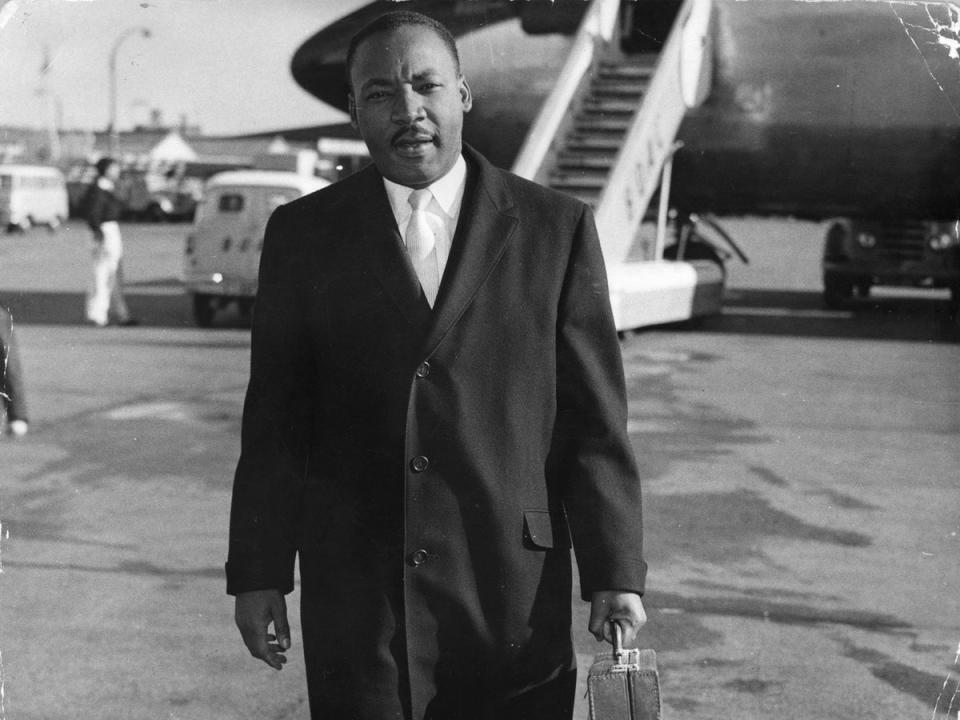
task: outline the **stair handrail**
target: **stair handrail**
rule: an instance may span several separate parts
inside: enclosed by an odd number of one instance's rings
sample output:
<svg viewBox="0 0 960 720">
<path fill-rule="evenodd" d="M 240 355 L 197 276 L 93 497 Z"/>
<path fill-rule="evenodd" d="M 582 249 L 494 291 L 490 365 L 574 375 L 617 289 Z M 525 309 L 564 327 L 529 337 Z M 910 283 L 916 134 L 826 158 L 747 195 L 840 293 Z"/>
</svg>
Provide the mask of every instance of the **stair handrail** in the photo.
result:
<svg viewBox="0 0 960 720">
<path fill-rule="evenodd" d="M 568 115 L 569 108 L 594 61 L 604 46 L 612 40 L 617 24 L 620 0 L 592 0 L 579 26 L 570 52 L 551 92 L 546 99 L 526 136 L 512 168 L 514 173 L 531 180 L 536 180 L 555 142 L 561 126 Z"/>
<path fill-rule="evenodd" d="M 687 109 L 700 103 L 708 93 L 712 70 L 710 46 L 711 0 L 685 0 L 658 59 L 646 93 L 617 154 L 596 208 L 596 221 L 605 259 L 609 265 L 627 260 L 653 195 L 660 183 L 660 177 L 667 159 L 674 152 L 674 141 Z M 662 248 L 659 243 L 654 261 L 662 259 Z"/>
</svg>

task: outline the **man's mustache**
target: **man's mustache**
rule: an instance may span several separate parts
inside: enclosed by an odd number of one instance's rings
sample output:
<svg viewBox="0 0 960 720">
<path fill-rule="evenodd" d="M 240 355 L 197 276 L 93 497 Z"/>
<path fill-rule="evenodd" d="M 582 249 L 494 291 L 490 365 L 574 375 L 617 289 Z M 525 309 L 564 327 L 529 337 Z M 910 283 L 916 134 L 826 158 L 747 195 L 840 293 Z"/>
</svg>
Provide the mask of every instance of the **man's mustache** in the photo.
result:
<svg viewBox="0 0 960 720">
<path fill-rule="evenodd" d="M 397 131 L 392 138 L 392 143 L 397 144 L 401 142 L 422 142 L 434 140 L 434 133 L 417 127 L 408 127 Z"/>
</svg>

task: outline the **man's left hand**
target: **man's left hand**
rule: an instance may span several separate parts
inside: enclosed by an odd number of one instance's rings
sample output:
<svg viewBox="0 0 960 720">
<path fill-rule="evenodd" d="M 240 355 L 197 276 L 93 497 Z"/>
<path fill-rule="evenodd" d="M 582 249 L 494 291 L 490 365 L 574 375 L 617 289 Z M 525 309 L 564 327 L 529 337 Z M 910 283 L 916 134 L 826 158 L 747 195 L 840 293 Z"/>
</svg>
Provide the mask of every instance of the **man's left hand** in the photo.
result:
<svg viewBox="0 0 960 720">
<path fill-rule="evenodd" d="M 613 644 L 611 622 L 616 622 L 621 626 L 623 648 L 632 646 L 639 630 L 646 622 L 647 618 L 641 598 L 637 593 L 618 591 L 598 591 L 593 593 L 590 618 L 588 628 L 598 641 L 605 640 Z"/>
</svg>

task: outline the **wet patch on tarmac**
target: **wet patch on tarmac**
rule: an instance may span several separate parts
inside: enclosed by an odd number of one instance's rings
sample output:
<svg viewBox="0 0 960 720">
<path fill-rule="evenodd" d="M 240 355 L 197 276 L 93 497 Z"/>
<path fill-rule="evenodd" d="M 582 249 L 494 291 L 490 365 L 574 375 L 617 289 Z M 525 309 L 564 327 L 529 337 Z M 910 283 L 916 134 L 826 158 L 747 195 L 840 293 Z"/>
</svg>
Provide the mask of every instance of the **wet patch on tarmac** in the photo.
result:
<svg viewBox="0 0 960 720">
<path fill-rule="evenodd" d="M 59 563 L 11 561 L 7 560 L 4 564 L 11 568 L 84 572 L 120 574 L 140 576 L 200 578 L 220 580 L 225 576 L 222 566 L 191 569 L 186 570 L 182 569 L 165 568 L 141 561 L 122 561 L 114 566 L 105 566 L 83 565 L 75 563 Z"/>
<path fill-rule="evenodd" d="M 61 456 L 20 477 L 20 484 L 24 489 L 34 482 L 48 481 L 52 477 L 69 478 L 73 485 L 97 486 L 109 478 L 122 477 L 131 480 L 151 480 L 166 476 L 195 477 L 198 482 L 217 488 L 229 487 L 239 447 L 241 403 L 199 398 L 186 398 L 173 400 L 150 399 L 121 405 L 56 421 L 55 426 L 40 427 L 26 442 L 47 440 L 47 436 L 54 437 Z M 203 477 L 202 468 L 219 467 L 224 471 L 215 477 Z M 211 456 L 221 455 L 222 463 L 211 463 Z M 170 453 L 170 447 L 180 448 L 178 453 Z"/>
<path fill-rule="evenodd" d="M 720 644 L 724 638 L 723 633 L 709 628 L 698 618 L 682 612 L 677 612 L 666 609 L 657 604 L 648 608 L 648 619 L 643 631 L 644 635 L 656 639 L 656 648 L 659 652 L 680 651 Z"/>
<path fill-rule="evenodd" d="M 749 466 L 748 469 L 763 481 L 772 486 L 780 488 L 786 488 L 790 486 L 789 482 L 781 476 L 773 471 L 763 467 L 757 466 Z"/>
<path fill-rule="evenodd" d="M 846 494 L 828 489 L 809 492 L 809 495 L 825 497 L 831 505 L 846 510 L 869 510 L 874 511 L 883 509 L 880 506 L 868 503 Z"/>
<path fill-rule="evenodd" d="M 690 713 L 694 713 L 704 704 L 699 701 L 689 698 L 677 698 L 672 697 L 663 699 L 663 703 L 679 714 Z"/>
<path fill-rule="evenodd" d="M 772 687 L 781 687 L 783 683 L 775 683 L 753 678 L 755 679 L 736 679 L 723 684 L 722 687 L 733 690 L 737 692 L 751 694 L 762 694 Z"/>
<path fill-rule="evenodd" d="M 958 711 L 957 695 L 960 688 L 955 678 L 951 683 L 950 669 L 941 677 L 914 668 L 873 649 L 860 647 L 847 640 L 844 644 L 844 655 L 866 666 L 873 676 L 902 693 L 909 695 L 934 707 L 934 717 L 941 712 L 946 716 Z M 950 708 L 946 707 L 941 701 L 950 702 Z"/>
<path fill-rule="evenodd" d="M 766 557 L 762 549 L 764 538 L 775 537 L 796 541 L 817 542 L 846 547 L 868 547 L 872 542 L 870 537 L 861 533 L 814 525 L 778 509 L 756 491 L 744 489 L 731 492 L 665 495 L 649 494 L 644 499 L 645 536 L 649 538 L 650 556 L 659 558 L 683 556 L 720 565 L 727 565 L 732 561 Z"/>
<path fill-rule="evenodd" d="M 843 597 L 836 595 L 825 595 L 817 593 L 791 590 L 784 588 L 747 588 L 730 584 L 718 583 L 701 580 L 688 580 L 683 583 L 688 586 L 708 590 L 735 593 L 748 597 L 775 598 L 789 598 L 798 600 L 825 601 L 831 601 L 835 602 L 843 600 Z"/>
<path fill-rule="evenodd" d="M 628 428 L 642 478 L 653 479 L 663 476 L 674 462 L 686 460 L 707 460 L 729 454 L 729 446 L 763 444 L 771 441 L 769 436 L 758 432 L 754 422 L 731 414 L 714 405 L 689 401 L 677 387 L 676 379 L 679 375 L 696 372 L 698 365 L 718 361 L 721 357 L 697 351 L 653 352 L 641 350 L 640 341 L 636 339 L 622 344 L 630 412 Z"/>
<path fill-rule="evenodd" d="M 19 540 L 27 540 L 45 542 L 67 542 L 73 545 L 88 546 L 118 550 L 134 550 L 137 546 L 131 543 L 111 542 L 80 537 L 75 535 L 71 536 L 64 535 L 59 525 L 35 519 L 27 521 L 17 518 L 4 522 L 4 527 L 9 529 L 12 536 Z"/>
<path fill-rule="evenodd" d="M 892 635 L 902 635 L 911 629 L 910 625 L 894 616 L 840 608 L 822 608 L 797 603 L 777 602 L 742 596 L 689 597 L 674 593 L 662 593 L 651 591 L 645 595 L 652 607 L 666 608 L 690 614 L 754 618 L 789 625 L 818 625 L 837 624 Z"/>
</svg>

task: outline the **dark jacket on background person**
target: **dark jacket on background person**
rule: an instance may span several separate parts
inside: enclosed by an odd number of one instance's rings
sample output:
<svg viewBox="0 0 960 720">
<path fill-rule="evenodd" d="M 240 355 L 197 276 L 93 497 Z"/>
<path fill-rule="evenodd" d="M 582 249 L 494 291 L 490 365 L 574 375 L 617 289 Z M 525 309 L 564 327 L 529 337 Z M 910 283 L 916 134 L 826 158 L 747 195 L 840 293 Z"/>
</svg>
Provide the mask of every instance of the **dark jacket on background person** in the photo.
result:
<svg viewBox="0 0 960 720">
<path fill-rule="evenodd" d="M 294 587 L 294 558 L 299 553 L 303 631 L 311 705 L 316 717 L 403 718 L 395 693 L 409 674 L 411 717 L 496 718 L 498 703 L 526 689 L 550 682 L 575 664 L 571 638 L 571 543 L 576 552 L 584 600 L 598 590 L 621 589 L 642 593 L 646 568 L 642 555 L 639 481 L 626 429 L 624 378 L 599 243 L 588 206 L 495 168 L 465 146 L 468 174 L 462 209 L 435 308 L 428 306 L 405 251 L 379 172 L 372 166 L 335 185 L 277 209 L 267 226 L 252 333 L 251 377 L 244 408 L 241 455 L 235 477 L 227 574 L 228 592 Z"/>
<path fill-rule="evenodd" d="M 96 180 L 87 189 L 81 206 L 84 218 L 92 231 L 98 232 L 103 222 L 119 221 L 123 210 L 123 204 L 114 192 L 101 188 Z"/>
</svg>

